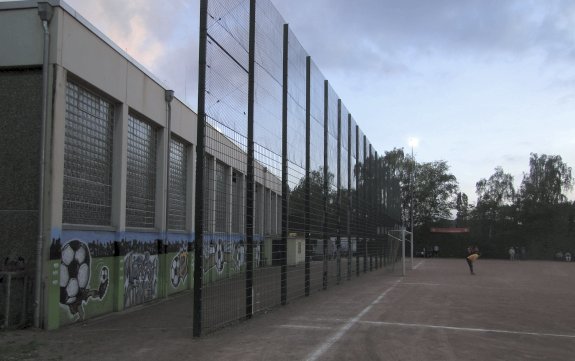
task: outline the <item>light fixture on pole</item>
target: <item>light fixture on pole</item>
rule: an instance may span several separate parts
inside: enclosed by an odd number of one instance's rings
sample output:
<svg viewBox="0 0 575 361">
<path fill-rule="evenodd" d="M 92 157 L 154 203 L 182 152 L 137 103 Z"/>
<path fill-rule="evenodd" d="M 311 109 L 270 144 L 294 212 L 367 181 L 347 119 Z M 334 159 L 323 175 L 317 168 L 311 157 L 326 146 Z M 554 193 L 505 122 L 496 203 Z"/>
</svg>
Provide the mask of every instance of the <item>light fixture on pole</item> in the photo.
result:
<svg viewBox="0 0 575 361">
<path fill-rule="evenodd" d="M 414 148 L 418 146 L 419 142 L 419 139 L 414 137 L 409 137 L 408 143 L 411 148 L 412 169 L 410 176 L 410 237 L 410 241 L 411 245 L 410 249 L 411 257 L 411 269 L 413 269 L 414 244 L 414 219 L 413 215 L 414 207 L 414 189 L 415 173 L 415 169 L 416 165 L 414 157 Z"/>
</svg>

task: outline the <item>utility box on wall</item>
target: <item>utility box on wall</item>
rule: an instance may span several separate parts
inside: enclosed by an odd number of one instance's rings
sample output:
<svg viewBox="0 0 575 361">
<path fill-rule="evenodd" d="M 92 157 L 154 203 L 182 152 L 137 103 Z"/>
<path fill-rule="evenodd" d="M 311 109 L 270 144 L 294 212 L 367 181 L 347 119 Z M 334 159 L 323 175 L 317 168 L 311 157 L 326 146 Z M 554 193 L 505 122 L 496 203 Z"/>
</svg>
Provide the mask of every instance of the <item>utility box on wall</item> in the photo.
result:
<svg viewBox="0 0 575 361">
<path fill-rule="evenodd" d="M 288 266 L 296 266 L 305 262 L 305 239 L 293 237 L 289 237 L 287 240 L 287 255 L 283 255 L 282 239 L 267 239 L 264 244 L 264 252 L 266 261 L 266 265 L 281 266 L 281 260 L 286 257 Z"/>
<path fill-rule="evenodd" d="M 295 266 L 301 264 L 305 262 L 305 239 L 301 238 L 288 238 L 287 253 L 287 262 L 288 266 Z"/>
</svg>

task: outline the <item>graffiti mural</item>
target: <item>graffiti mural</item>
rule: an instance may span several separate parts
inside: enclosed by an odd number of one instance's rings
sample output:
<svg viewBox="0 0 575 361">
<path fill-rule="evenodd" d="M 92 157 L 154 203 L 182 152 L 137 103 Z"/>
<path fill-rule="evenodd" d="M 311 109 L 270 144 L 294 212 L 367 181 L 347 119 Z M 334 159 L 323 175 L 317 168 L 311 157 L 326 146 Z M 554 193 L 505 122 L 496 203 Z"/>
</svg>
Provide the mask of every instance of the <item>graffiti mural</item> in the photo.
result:
<svg viewBox="0 0 575 361">
<path fill-rule="evenodd" d="M 242 241 L 236 243 L 234 248 L 233 251 L 233 263 L 236 271 L 240 271 L 241 267 L 245 264 L 245 247 Z"/>
<path fill-rule="evenodd" d="M 215 262 L 215 266 L 218 273 L 220 274 L 224 271 L 225 259 L 224 249 L 222 240 L 218 240 L 215 246 L 215 256 L 214 254 Z"/>
<path fill-rule="evenodd" d="M 124 257 L 124 307 L 129 307 L 149 301 L 155 298 L 157 294 L 158 276 L 158 256 L 149 254 L 149 252 L 139 253 L 131 251 Z"/>
<path fill-rule="evenodd" d="M 254 267 L 260 267 L 261 255 L 260 245 L 257 243 L 255 243 L 253 247 L 253 253 L 254 253 L 253 257 Z"/>
<path fill-rule="evenodd" d="M 204 247 L 205 273 L 209 272 L 214 268 L 218 275 L 223 273 L 225 269 L 226 260 L 225 256 L 224 241 L 220 240 L 214 241 L 215 240 L 210 240 L 208 247 Z"/>
<path fill-rule="evenodd" d="M 181 248 L 180 250 L 172 260 L 170 270 L 170 277 L 173 288 L 177 288 L 180 284 L 184 283 L 188 275 L 188 253 L 186 248 Z"/>
<path fill-rule="evenodd" d="M 88 246 L 79 240 L 71 240 L 62 247 L 61 252 L 60 275 L 60 304 L 68 310 L 73 318 L 83 320 L 85 315 L 84 306 L 90 299 L 96 299 L 101 300 L 105 297 L 108 288 L 110 275 L 109 268 L 105 266 L 101 266 L 99 272 L 98 288 L 90 289 L 91 266 L 92 268 L 90 250 Z"/>
<path fill-rule="evenodd" d="M 204 273 L 207 277 L 208 282 L 231 276 L 236 273 L 241 272 L 242 268 L 245 267 L 247 260 L 247 255 L 245 241 L 241 239 L 231 240 L 214 239 L 205 243 L 203 248 L 204 264 Z M 258 241 L 254 243 L 253 250 L 254 267 L 258 267 L 263 255 L 261 246 Z"/>
</svg>

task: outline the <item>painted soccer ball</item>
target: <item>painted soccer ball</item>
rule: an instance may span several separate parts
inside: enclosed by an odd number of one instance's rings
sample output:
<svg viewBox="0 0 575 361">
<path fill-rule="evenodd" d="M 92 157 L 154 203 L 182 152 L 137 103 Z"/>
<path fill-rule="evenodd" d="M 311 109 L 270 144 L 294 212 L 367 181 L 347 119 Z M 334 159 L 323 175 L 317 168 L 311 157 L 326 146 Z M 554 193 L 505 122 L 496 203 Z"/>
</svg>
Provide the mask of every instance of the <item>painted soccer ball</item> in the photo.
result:
<svg viewBox="0 0 575 361">
<path fill-rule="evenodd" d="M 90 279 L 90 253 L 87 245 L 78 240 L 72 240 L 62 247 L 62 251 L 60 269 L 60 303 L 68 305 L 72 304 L 78 301 L 84 290 L 88 287 Z"/>
<path fill-rule="evenodd" d="M 104 266 L 100 272 L 100 284 L 104 284 L 104 283 L 108 282 L 109 278 L 109 271 L 108 267 Z"/>
<path fill-rule="evenodd" d="M 172 261 L 170 271 L 170 276 L 172 284 L 174 287 L 178 287 L 180 283 L 181 277 L 180 279 L 179 264 L 178 259 L 176 256 Z"/>
<path fill-rule="evenodd" d="M 241 266 L 245 263 L 245 248 L 243 244 L 244 243 L 237 243 L 235 246 L 234 260 L 235 262 L 236 269 L 239 270 Z"/>
<path fill-rule="evenodd" d="M 216 262 L 216 268 L 218 272 L 219 273 L 223 272 L 224 268 L 224 254 L 223 245 L 221 240 L 219 240 L 216 246 L 215 260 Z"/>
</svg>

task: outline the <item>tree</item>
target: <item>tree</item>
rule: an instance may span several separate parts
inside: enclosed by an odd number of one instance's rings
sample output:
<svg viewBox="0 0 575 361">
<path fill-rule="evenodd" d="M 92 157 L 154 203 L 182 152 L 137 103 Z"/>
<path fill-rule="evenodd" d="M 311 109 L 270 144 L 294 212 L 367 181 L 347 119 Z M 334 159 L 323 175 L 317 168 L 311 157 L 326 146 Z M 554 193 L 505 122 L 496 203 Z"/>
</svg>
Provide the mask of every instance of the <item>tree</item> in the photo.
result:
<svg viewBox="0 0 575 361">
<path fill-rule="evenodd" d="M 449 173 L 449 167 L 446 161 L 435 161 L 430 163 L 416 164 L 415 175 L 415 190 L 414 195 L 415 199 L 414 216 L 415 225 L 429 224 L 444 219 L 452 219 L 451 213 L 455 206 L 456 196 L 459 190 L 457 179 L 453 174 Z"/>
<path fill-rule="evenodd" d="M 551 155 L 531 153 L 529 163 L 529 173 L 525 174 L 521 185 L 520 199 L 517 203 L 520 215 L 520 221 L 523 226 L 523 237 L 528 240 L 528 247 L 536 253 L 547 257 L 561 249 L 567 249 L 572 242 L 572 238 L 569 234 L 569 217 L 571 210 L 564 193 L 573 187 L 572 169 L 562 161 L 561 157 L 557 155 Z"/>
<path fill-rule="evenodd" d="M 508 173 L 505 173 L 502 167 L 499 166 L 495 168 L 495 173 L 487 179 L 484 178 L 477 182 L 476 185 L 477 203 L 476 212 L 480 218 L 485 218 L 491 221 L 493 221 L 499 218 L 504 207 L 513 204 L 515 197 L 515 189 L 513 183 L 514 179 L 512 175 Z"/>
<path fill-rule="evenodd" d="M 492 240 L 494 228 L 496 222 L 505 218 L 510 218 L 510 211 L 515 208 L 511 206 L 515 199 L 515 190 L 513 184 L 514 179 L 512 175 L 504 172 L 503 168 L 499 166 L 495 168 L 495 173 L 487 179 L 484 178 L 476 183 L 477 205 L 474 212 L 480 222 L 486 222 L 486 226 L 488 230 L 487 235 L 488 240 Z"/>
<path fill-rule="evenodd" d="M 571 190 L 573 186 L 572 168 L 563 162 L 561 156 L 555 155 L 550 156 L 543 154 L 539 156 L 535 153 L 531 153 L 529 162 L 530 166 L 529 174 L 524 174 L 523 181 L 521 187 L 521 198 L 528 203 L 546 205 L 554 205 L 568 201 L 567 198 L 562 192 Z"/>
<path fill-rule="evenodd" d="M 324 209 L 323 211 L 324 193 L 324 175 L 323 168 L 321 167 L 317 170 L 311 170 L 309 177 L 309 188 L 310 212 L 309 217 L 310 233 L 312 237 L 321 237 L 323 234 Z M 290 192 L 289 199 L 289 227 L 290 231 L 298 231 L 303 233 L 304 228 L 305 214 L 306 178 L 302 177 L 295 188 Z M 328 189 L 328 217 L 332 217 L 335 213 L 334 209 L 336 205 L 334 200 L 336 195 L 331 189 Z M 328 173 L 328 184 L 332 184 L 334 176 L 332 173 Z"/>
<path fill-rule="evenodd" d="M 497 207 L 513 203 L 515 196 L 515 190 L 513 184 L 514 179 L 512 175 L 503 171 L 502 167 L 499 166 L 495 168 L 495 173 L 488 178 L 490 179 L 482 179 L 476 183 L 476 192 L 478 197 L 477 202 L 478 204 L 486 204 L 492 207 Z"/>
<path fill-rule="evenodd" d="M 394 149 L 386 153 L 383 158 L 383 165 L 392 180 L 399 185 L 399 194 L 401 206 L 401 219 L 406 226 L 411 224 L 410 211 L 412 196 L 411 188 L 413 184 L 414 210 L 414 225 L 416 226 L 437 221 L 441 219 L 447 219 L 452 218 L 451 213 L 455 206 L 455 197 L 458 191 L 458 185 L 456 177 L 449 172 L 449 167 L 446 161 L 438 161 L 420 164 L 415 161 L 410 155 L 406 155 L 402 149 Z"/>
<path fill-rule="evenodd" d="M 382 225 L 389 226 L 400 221 L 405 221 L 405 214 L 401 211 L 405 209 L 408 199 L 406 199 L 406 185 L 407 175 L 405 171 L 405 156 L 403 150 L 394 148 L 392 151 L 386 151 L 384 156 L 380 157 L 381 167 L 383 170 L 383 178 L 380 187 L 381 194 L 380 199 L 385 219 Z"/>
<path fill-rule="evenodd" d="M 469 203 L 468 197 L 466 193 L 460 192 L 457 195 L 455 208 L 457 213 L 456 214 L 456 225 L 459 226 L 465 225 L 469 221 L 470 214 L 473 208 Z"/>
</svg>

